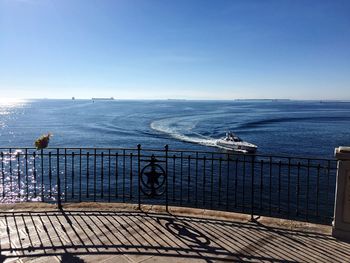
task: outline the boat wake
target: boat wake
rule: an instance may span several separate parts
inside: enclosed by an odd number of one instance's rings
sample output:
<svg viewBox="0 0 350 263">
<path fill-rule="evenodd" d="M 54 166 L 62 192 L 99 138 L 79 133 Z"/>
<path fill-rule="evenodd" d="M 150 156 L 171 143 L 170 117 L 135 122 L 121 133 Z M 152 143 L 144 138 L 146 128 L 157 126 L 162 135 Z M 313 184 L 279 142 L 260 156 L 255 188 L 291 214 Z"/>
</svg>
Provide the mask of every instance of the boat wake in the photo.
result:
<svg viewBox="0 0 350 263">
<path fill-rule="evenodd" d="M 193 116 L 189 116 L 187 117 L 177 117 L 164 119 L 153 121 L 150 125 L 152 129 L 162 133 L 164 133 L 178 140 L 193 143 L 200 144 L 205 146 L 209 146 L 223 148 L 217 145 L 217 139 L 211 138 L 212 137 L 202 135 L 192 130 L 196 127 L 198 121 L 193 121 Z"/>
<path fill-rule="evenodd" d="M 198 144 L 205 146 L 215 147 L 231 151 L 243 152 L 256 151 L 256 146 L 247 142 L 243 141 L 232 143 L 228 143 L 221 138 L 219 139 L 210 137 L 211 133 L 215 136 L 219 136 L 222 131 L 222 127 L 218 127 L 214 128 L 212 121 L 214 115 L 216 120 L 217 118 L 222 116 L 218 114 L 202 114 L 204 115 L 174 117 L 157 120 L 153 121 L 150 125 L 152 129 L 158 132 L 166 134 L 171 137 L 178 140 L 191 143 Z M 201 130 L 207 132 L 207 126 L 209 122 L 213 129 L 213 133 L 210 132 L 208 136 L 199 133 L 196 131 Z M 232 123 L 230 126 L 233 127 Z"/>
</svg>

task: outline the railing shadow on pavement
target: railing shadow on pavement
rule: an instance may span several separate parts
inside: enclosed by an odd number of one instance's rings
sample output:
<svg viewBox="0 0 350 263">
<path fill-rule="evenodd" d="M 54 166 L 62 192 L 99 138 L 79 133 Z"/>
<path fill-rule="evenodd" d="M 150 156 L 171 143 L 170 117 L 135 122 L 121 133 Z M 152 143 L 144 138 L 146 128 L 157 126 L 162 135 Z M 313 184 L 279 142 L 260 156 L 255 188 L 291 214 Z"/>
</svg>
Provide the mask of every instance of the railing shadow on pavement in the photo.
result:
<svg viewBox="0 0 350 263">
<path fill-rule="evenodd" d="M 25 257 L 34 258 L 46 256 L 60 256 L 63 262 L 83 262 L 83 258 L 90 255 L 125 255 L 131 259 L 142 256 L 173 257 L 184 259 L 200 259 L 210 262 L 214 260 L 231 261 L 297 262 L 306 261 L 342 261 L 350 257 L 350 244 L 338 241 L 328 235 L 309 231 L 291 230 L 266 226 L 258 222 L 235 222 L 224 220 L 179 216 L 168 214 L 133 211 L 120 212 L 110 211 L 85 211 L 61 210 L 57 211 L 34 212 L 30 211 L 0 212 L 0 219 L 1 236 L 0 245 L 1 252 L 0 261 Z"/>
</svg>

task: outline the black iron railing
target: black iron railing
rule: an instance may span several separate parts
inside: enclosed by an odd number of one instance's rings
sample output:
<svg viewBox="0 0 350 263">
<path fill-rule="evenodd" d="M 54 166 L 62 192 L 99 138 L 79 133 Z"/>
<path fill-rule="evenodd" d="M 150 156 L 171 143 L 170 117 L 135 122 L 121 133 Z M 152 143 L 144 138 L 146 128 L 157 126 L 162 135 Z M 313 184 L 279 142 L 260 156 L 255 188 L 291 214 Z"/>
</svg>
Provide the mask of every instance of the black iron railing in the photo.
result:
<svg viewBox="0 0 350 263">
<path fill-rule="evenodd" d="M 137 149 L 99 148 L 56 148 L 41 150 L 30 148 L 0 148 L 0 197 L 3 202 L 15 202 L 32 201 L 55 202 L 59 205 L 63 202 L 79 202 L 83 201 L 106 202 L 128 202 L 142 204 L 159 204 L 202 208 L 247 213 L 254 215 L 262 215 L 329 224 L 332 219 L 334 203 L 335 181 L 337 168 L 335 159 L 324 159 L 261 155 L 247 155 L 229 152 L 214 152 L 169 150 L 167 146 L 163 150 L 143 149 L 139 145 Z"/>
</svg>

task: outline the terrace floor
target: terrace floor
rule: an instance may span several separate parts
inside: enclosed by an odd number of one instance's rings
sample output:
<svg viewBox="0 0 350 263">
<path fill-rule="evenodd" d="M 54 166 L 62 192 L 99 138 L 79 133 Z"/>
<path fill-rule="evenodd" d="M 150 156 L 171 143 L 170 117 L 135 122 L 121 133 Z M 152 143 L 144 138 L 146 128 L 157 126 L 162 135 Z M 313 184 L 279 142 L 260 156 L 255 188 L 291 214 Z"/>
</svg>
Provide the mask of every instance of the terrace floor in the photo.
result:
<svg viewBox="0 0 350 263">
<path fill-rule="evenodd" d="M 255 222 L 249 222 L 249 217 L 245 215 L 184 208 L 170 208 L 169 213 L 165 213 L 164 208 L 157 206 L 143 206 L 140 212 L 135 205 L 90 203 L 70 204 L 65 205 L 63 210 L 57 210 L 54 205 L 28 203 L 12 205 L 0 205 L 0 262 L 100 262 L 181 262 L 188 261 L 195 262 L 234 261 L 245 262 L 350 262 L 350 243 L 336 240 L 330 236 L 330 227 L 292 221 L 267 218 L 260 218 Z"/>
</svg>

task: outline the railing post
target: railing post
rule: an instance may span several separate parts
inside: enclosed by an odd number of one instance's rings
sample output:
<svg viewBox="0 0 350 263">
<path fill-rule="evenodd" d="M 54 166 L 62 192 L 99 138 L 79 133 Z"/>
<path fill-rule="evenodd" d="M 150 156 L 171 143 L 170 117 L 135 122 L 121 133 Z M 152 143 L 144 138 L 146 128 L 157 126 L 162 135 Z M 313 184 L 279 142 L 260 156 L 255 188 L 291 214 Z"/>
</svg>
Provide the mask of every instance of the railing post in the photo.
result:
<svg viewBox="0 0 350 263">
<path fill-rule="evenodd" d="M 252 156 L 251 169 L 251 213 L 250 217 L 251 215 L 250 221 L 254 221 L 254 197 L 255 199 L 254 194 L 254 171 L 255 161 L 254 156 Z"/>
<path fill-rule="evenodd" d="M 338 160 L 337 167 L 336 190 L 335 199 L 334 220 L 333 221 L 332 234 L 334 237 L 343 239 L 350 240 L 350 147 L 339 147 L 335 149 L 335 156 Z"/>
<path fill-rule="evenodd" d="M 168 147 L 169 149 L 168 145 L 165 145 L 165 157 L 166 161 L 165 159 L 166 176 L 165 180 L 166 180 L 165 184 L 166 200 L 166 212 L 168 212 Z"/>
<path fill-rule="evenodd" d="M 139 144 L 137 145 L 138 153 L 138 209 L 141 209 L 141 144 Z"/>
<path fill-rule="evenodd" d="M 59 162 L 59 150 L 58 148 L 56 153 L 57 155 L 57 162 L 56 160 L 57 166 L 57 201 L 58 209 L 62 210 L 61 200 L 61 196 L 60 179 L 60 174 L 59 167 L 60 169 Z"/>
</svg>

